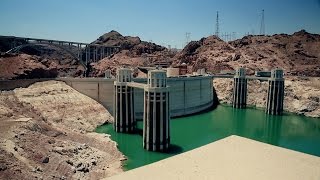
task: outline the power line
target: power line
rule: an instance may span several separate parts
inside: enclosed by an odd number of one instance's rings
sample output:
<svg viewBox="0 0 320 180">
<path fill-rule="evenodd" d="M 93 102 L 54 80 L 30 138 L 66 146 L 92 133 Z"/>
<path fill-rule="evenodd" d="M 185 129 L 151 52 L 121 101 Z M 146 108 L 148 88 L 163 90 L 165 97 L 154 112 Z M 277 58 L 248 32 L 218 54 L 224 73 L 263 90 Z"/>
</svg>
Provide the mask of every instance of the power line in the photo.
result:
<svg viewBox="0 0 320 180">
<path fill-rule="evenodd" d="M 265 35 L 265 28 L 264 15 L 264 10 L 262 10 L 262 15 L 260 29 L 260 35 Z"/>
</svg>

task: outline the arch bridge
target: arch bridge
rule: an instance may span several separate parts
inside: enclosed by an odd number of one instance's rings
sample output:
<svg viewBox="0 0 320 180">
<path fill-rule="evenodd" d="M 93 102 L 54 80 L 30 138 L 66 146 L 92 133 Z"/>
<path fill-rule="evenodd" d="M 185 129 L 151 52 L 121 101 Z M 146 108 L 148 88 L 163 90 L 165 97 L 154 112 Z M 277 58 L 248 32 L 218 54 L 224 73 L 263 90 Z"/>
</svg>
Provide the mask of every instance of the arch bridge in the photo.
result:
<svg viewBox="0 0 320 180">
<path fill-rule="evenodd" d="M 0 39 L 5 39 L 10 42 L 11 45 L 10 50 L 6 51 L 6 53 L 18 52 L 23 48 L 28 46 L 43 45 L 51 45 L 58 48 L 63 50 L 69 54 L 77 59 L 82 64 L 85 66 L 89 63 L 92 62 L 96 62 L 121 50 L 119 46 L 110 46 L 95 44 L 91 44 L 78 42 L 66 41 L 56 40 L 44 39 L 24 37 L 8 36 L 0 36 Z"/>
</svg>

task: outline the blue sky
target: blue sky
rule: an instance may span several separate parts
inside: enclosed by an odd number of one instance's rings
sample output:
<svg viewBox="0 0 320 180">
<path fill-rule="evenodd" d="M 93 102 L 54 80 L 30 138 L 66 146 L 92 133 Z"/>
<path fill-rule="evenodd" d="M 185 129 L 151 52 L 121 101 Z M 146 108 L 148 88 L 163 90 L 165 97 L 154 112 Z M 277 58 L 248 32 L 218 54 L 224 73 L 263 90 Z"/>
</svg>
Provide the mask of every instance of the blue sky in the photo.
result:
<svg viewBox="0 0 320 180">
<path fill-rule="evenodd" d="M 215 30 L 216 12 L 219 11 L 220 21 L 220 33 L 230 33 L 235 32 L 237 38 L 241 38 L 247 32 L 258 34 L 260 30 L 261 10 L 265 9 L 265 30 L 267 34 L 284 33 L 292 33 L 299 30 L 304 29 L 312 33 L 320 33 L 320 0 L 219 0 L 112 0 L 28 0 L 0 0 L 0 35 L 8 35 L 65 40 L 84 42 L 91 42 L 104 33 L 114 29 L 125 35 L 138 36 L 147 41 L 151 40 L 158 44 L 180 48 L 186 41 L 185 35 L 187 31 L 191 33 L 191 40 L 197 40 L 203 37 L 213 34 Z"/>
</svg>

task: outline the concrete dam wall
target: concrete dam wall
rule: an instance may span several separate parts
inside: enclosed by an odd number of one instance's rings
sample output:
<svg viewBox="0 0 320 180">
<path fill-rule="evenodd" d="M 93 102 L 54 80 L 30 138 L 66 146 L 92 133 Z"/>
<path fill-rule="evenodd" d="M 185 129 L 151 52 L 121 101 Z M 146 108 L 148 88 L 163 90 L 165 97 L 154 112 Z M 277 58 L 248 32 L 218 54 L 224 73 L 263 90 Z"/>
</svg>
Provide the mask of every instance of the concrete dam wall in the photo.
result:
<svg viewBox="0 0 320 180">
<path fill-rule="evenodd" d="M 214 101 L 217 97 L 213 91 L 213 84 L 212 77 L 198 76 L 200 77 L 176 77 L 167 79 L 168 86 L 170 87 L 169 97 L 171 117 L 183 116 L 199 112 L 207 109 L 213 106 Z M 10 90 L 19 87 L 26 87 L 36 82 L 47 80 L 59 80 L 64 82 L 78 91 L 94 99 L 103 105 L 113 114 L 114 92 L 114 83 L 115 79 L 91 78 L 54 78 L 52 79 L 38 79 L 16 80 L 4 80 L 0 81 L 0 90 Z M 135 114 L 137 118 L 142 119 L 143 111 L 143 89 L 134 88 L 135 97 L 134 95 Z M 147 78 L 136 78 L 133 82 L 143 83 L 147 83 Z"/>
<path fill-rule="evenodd" d="M 214 99 L 214 95 L 213 90 L 213 83 L 211 77 L 182 77 L 180 78 L 168 78 L 167 82 L 170 87 L 169 97 L 170 105 L 170 112 L 172 117 L 187 115 L 199 112 L 207 109 L 213 106 Z M 94 99 L 104 105 L 109 111 L 113 113 L 114 93 L 114 79 L 106 79 L 94 78 L 90 79 L 70 78 L 61 78 L 57 80 L 63 81 L 78 91 Z M 135 113 L 137 118 L 142 119 L 143 111 L 143 89 L 134 88 L 134 97 Z M 146 83 L 147 79 L 134 79 L 134 82 Z"/>
</svg>

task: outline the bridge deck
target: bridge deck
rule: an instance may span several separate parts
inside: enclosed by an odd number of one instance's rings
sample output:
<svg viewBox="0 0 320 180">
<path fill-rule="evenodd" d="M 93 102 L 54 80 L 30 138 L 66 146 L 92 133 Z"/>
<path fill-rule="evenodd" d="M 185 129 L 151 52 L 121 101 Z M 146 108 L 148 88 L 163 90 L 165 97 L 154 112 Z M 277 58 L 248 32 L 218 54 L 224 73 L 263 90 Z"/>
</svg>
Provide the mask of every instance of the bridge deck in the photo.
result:
<svg viewBox="0 0 320 180">
<path fill-rule="evenodd" d="M 18 40 L 26 40 L 42 42 L 55 43 L 59 44 L 60 43 L 81 45 L 90 46 L 106 47 L 113 48 L 120 48 L 120 46 L 109 46 L 96 44 L 84 43 L 80 42 L 66 41 L 56 40 L 46 39 L 34 38 L 24 37 L 8 36 L 4 36 L 0 35 L 0 38 Z"/>
</svg>

